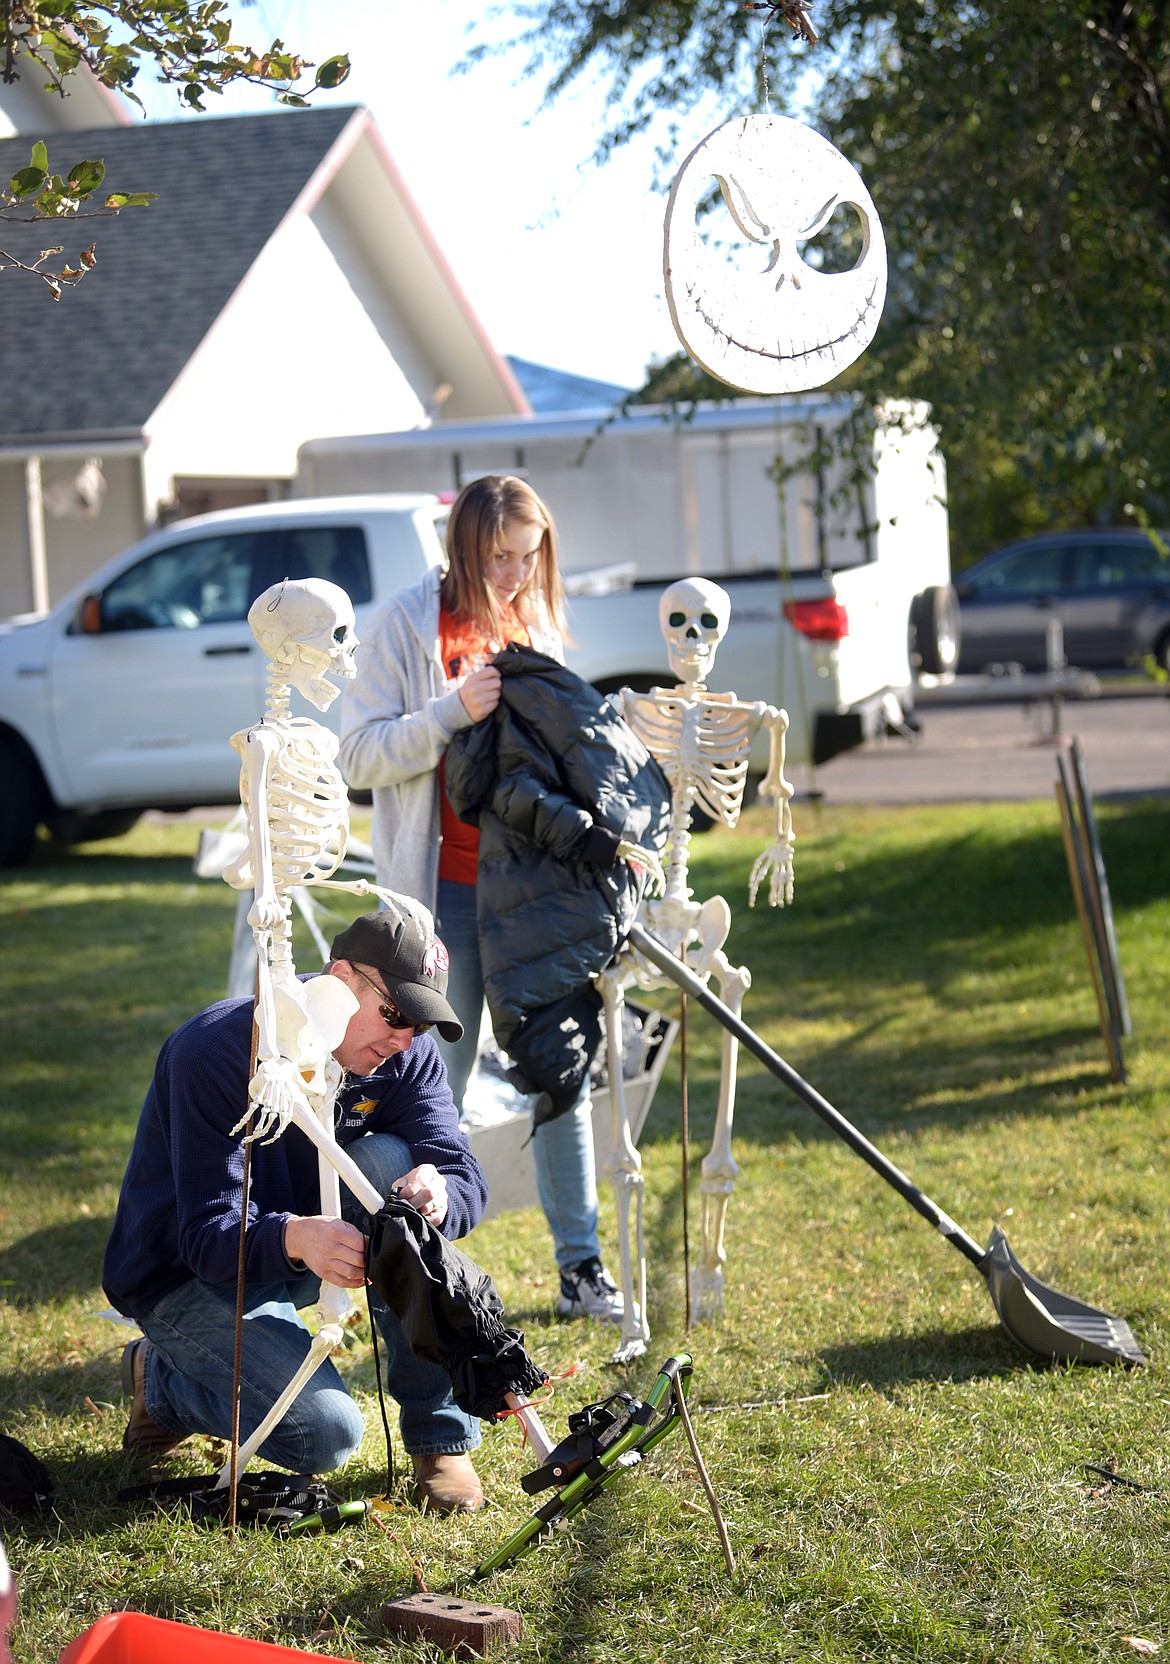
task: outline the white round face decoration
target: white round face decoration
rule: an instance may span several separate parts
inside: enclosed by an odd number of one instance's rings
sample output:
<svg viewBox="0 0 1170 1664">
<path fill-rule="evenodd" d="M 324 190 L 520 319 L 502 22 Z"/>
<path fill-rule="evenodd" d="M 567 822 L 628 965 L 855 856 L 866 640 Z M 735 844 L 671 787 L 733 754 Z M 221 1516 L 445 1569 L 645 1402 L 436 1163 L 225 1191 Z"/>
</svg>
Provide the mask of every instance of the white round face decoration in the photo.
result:
<svg viewBox="0 0 1170 1664">
<path fill-rule="evenodd" d="M 873 201 L 856 170 L 827 139 L 790 118 L 759 115 L 733 119 L 710 134 L 690 153 L 674 181 L 666 211 L 664 253 L 666 293 L 676 333 L 686 350 L 707 372 L 743 391 L 770 394 L 819 388 L 860 356 L 874 336 L 886 296 L 887 268 L 884 237 Z M 714 177 L 739 232 L 769 251 L 765 262 L 749 270 L 730 261 L 700 238 L 696 212 Z M 862 250 L 852 270 L 825 272 L 805 263 L 798 246 L 821 231 L 840 205 L 854 209 L 862 225 Z"/>
</svg>

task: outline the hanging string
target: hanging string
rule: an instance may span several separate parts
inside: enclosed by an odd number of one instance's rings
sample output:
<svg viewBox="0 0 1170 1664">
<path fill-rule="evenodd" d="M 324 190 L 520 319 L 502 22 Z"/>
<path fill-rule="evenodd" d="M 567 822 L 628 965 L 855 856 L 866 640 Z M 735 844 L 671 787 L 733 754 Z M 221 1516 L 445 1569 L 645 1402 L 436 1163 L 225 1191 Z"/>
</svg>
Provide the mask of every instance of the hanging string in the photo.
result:
<svg viewBox="0 0 1170 1664">
<path fill-rule="evenodd" d="M 768 116 L 772 115 L 770 100 L 770 91 L 767 56 L 767 36 L 776 13 L 772 13 L 761 27 L 759 45 L 759 68 L 763 113 Z"/>
</svg>

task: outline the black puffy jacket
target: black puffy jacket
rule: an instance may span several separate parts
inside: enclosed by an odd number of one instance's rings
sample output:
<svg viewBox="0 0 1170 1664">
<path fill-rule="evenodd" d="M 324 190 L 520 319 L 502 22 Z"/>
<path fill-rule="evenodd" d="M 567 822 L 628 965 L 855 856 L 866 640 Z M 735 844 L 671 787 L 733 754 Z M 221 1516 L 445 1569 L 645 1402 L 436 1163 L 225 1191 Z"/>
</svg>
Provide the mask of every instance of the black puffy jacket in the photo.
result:
<svg viewBox="0 0 1170 1664">
<path fill-rule="evenodd" d="M 502 700 L 493 715 L 454 736 L 446 751 L 445 784 L 457 816 L 480 829 L 477 908 L 485 993 L 495 1036 L 532 1090 L 548 1093 L 552 1113 L 537 1111 L 537 1123 L 567 1110 L 576 1101 L 601 1038 L 601 1002 L 591 980 L 608 965 L 628 933 L 645 886 L 645 874 L 615 857 L 620 838 L 663 852 L 670 813 L 669 786 L 660 768 L 611 703 L 566 667 L 533 649 L 513 643 L 493 660 L 502 676 Z"/>
</svg>

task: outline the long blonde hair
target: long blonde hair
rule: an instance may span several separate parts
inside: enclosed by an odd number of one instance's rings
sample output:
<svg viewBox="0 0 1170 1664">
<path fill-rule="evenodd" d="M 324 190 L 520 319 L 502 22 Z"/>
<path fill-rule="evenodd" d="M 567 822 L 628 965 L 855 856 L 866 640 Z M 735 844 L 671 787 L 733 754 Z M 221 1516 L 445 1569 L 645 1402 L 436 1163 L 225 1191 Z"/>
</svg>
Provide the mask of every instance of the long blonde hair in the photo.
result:
<svg viewBox="0 0 1170 1664">
<path fill-rule="evenodd" d="M 503 621 L 500 605 L 487 580 L 489 562 L 509 522 L 516 521 L 543 530 L 535 572 L 512 604 L 512 610 L 526 627 L 552 627 L 563 637 L 566 633 L 563 589 L 558 568 L 555 527 L 550 512 L 535 491 L 525 481 L 513 476 L 487 475 L 473 481 L 463 489 L 453 505 L 447 523 L 446 541 L 448 568 L 442 580 L 442 599 L 450 614 L 473 621 L 489 636 L 499 630 Z"/>
</svg>

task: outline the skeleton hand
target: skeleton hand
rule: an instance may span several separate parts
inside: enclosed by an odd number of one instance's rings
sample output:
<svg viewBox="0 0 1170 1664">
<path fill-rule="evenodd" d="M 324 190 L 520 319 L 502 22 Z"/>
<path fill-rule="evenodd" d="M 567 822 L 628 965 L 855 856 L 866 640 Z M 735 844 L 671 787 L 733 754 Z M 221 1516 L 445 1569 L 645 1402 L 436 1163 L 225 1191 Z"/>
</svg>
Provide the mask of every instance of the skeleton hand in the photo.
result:
<svg viewBox="0 0 1170 1664">
<path fill-rule="evenodd" d="M 790 843 L 779 841 L 769 846 L 757 859 L 753 865 L 749 879 L 749 906 L 754 907 L 758 890 L 765 877 L 770 875 L 769 890 L 769 906 L 776 907 L 791 903 L 793 898 L 793 851 Z"/>
<path fill-rule="evenodd" d="M 262 930 L 272 931 L 281 926 L 285 917 L 285 904 L 273 890 L 262 891 L 258 890 L 248 914 L 248 922 L 253 931 Z"/>
<path fill-rule="evenodd" d="M 255 1125 L 244 1135 L 247 1143 L 261 1138 L 265 1142 L 274 1142 L 285 1130 L 296 1102 L 304 1097 L 295 1065 L 287 1058 L 278 1057 L 262 1061 L 249 1084 L 249 1108 L 232 1129 L 233 1134 L 241 1132 L 255 1119 Z"/>
<path fill-rule="evenodd" d="M 646 894 L 664 893 L 665 887 L 665 877 L 657 852 L 621 839 L 618 844 L 616 852 L 618 859 L 625 859 L 632 867 L 644 869 L 648 875 Z"/>
</svg>

